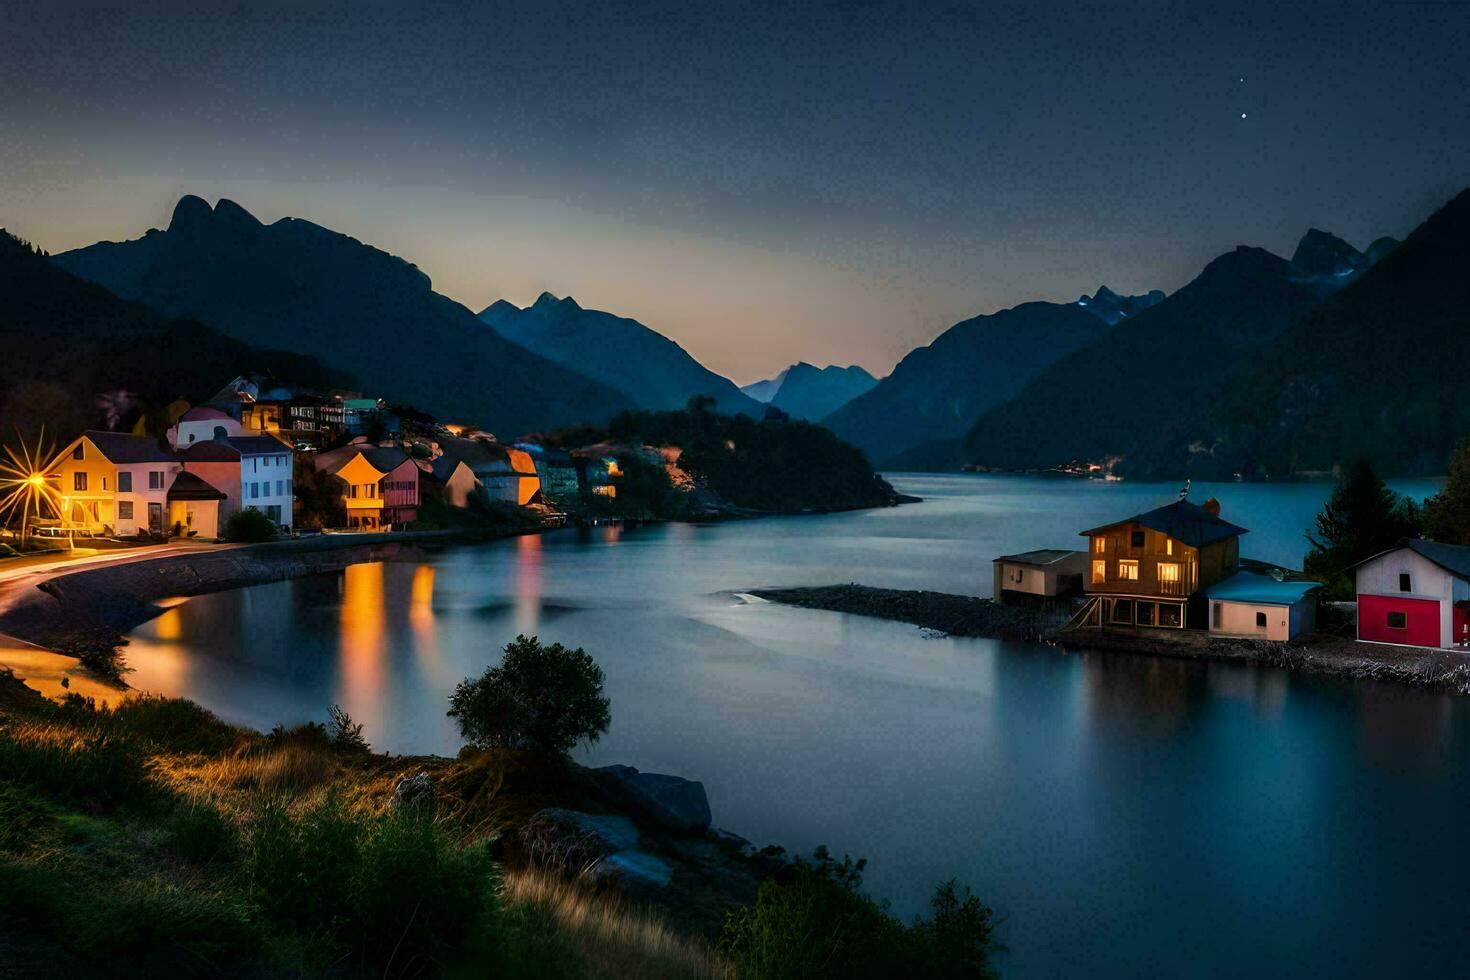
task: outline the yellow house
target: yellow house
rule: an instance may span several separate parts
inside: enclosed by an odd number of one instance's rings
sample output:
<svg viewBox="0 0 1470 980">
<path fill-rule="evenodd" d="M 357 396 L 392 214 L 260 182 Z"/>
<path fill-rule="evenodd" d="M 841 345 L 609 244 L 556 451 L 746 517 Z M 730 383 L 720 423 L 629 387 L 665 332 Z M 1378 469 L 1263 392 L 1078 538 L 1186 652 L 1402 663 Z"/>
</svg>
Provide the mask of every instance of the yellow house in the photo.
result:
<svg viewBox="0 0 1470 980">
<path fill-rule="evenodd" d="M 58 505 L 63 525 L 98 533 L 134 534 L 145 529 L 159 534 L 167 530 L 167 492 L 182 465 L 173 452 L 154 438 L 124 433 L 89 430 L 68 445 L 59 455 L 53 468 Z"/>
<path fill-rule="evenodd" d="M 343 496 L 349 527 L 367 530 L 381 529 L 384 503 L 379 486 L 387 473 L 372 465 L 360 450 L 330 472 L 344 483 Z"/>
</svg>

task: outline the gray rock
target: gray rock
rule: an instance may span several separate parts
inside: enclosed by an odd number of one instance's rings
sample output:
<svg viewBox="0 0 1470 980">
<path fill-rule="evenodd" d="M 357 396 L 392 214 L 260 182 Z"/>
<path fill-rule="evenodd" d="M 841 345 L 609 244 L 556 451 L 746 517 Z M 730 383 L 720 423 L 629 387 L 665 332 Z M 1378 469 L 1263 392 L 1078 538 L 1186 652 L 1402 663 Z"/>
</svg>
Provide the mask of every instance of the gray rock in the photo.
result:
<svg viewBox="0 0 1470 980">
<path fill-rule="evenodd" d="M 432 778 L 426 773 L 421 773 L 405 777 L 396 784 L 391 802 L 392 808 L 399 809 L 432 805 L 434 795 Z"/>
<path fill-rule="evenodd" d="M 682 833 L 701 833 L 710 827 L 711 813 L 703 783 L 668 774 L 644 773 L 631 766 L 615 765 L 600 768 L 596 770 L 614 782 L 628 801 L 665 829 Z"/>
<path fill-rule="evenodd" d="M 659 888 L 667 886 L 672 877 L 672 869 L 666 861 L 638 847 L 640 836 L 636 827 L 628 818 L 617 815 L 593 814 L 561 808 L 547 808 L 536 813 L 520 831 L 520 838 L 534 864 L 576 874 L 585 873 L 597 879 L 616 879 L 621 886 L 649 886 Z"/>
</svg>

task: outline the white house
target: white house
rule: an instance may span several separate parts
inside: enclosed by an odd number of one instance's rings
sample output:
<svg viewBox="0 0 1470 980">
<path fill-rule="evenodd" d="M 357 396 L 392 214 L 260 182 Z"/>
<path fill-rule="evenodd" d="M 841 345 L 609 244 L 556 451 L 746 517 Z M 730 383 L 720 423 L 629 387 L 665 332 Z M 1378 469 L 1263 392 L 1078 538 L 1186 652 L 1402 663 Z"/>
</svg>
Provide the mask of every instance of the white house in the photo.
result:
<svg viewBox="0 0 1470 980">
<path fill-rule="evenodd" d="M 1470 647 L 1470 548 L 1416 539 L 1363 561 L 1356 568 L 1357 614 L 1357 637 L 1361 641 L 1423 647 L 1459 648 Z"/>
<path fill-rule="evenodd" d="M 89 430 L 60 452 L 56 466 L 56 492 L 62 520 L 66 525 L 99 533 L 109 532 L 125 536 L 145 530 L 161 533 L 167 529 L 168 490 L 182 466 L 174 453 L 157 439 L 117 432 Z"/>
<path fill-rule="evenodd" d="M 202 405 L 187 410 L 168 431 L 169 442 L 176 449 L 183 449 L 196 443 L 211 440 L 222 429 L 227 436 L 239 436 L 243 434 L 242 423 L 218 408 Z"/>
<path fill-rule="evenodd" d="M 1020 596 L 1049 597 L 1069 596 L 1082 593 L 1089 555 L 1085 552 L 1057 549 L 1043 549 L 1018 554 L 999 557 L 993 560 L 993 597 L 998 601 Z"/>
<path fill-rule="evenodd" d="M 293 524 L 293 492 L 294 462 L 292 449 L 275 436 L 216 436 L 209 440 L 195 443 L 179 453 L 185 470 L 196 475 L 224 495 L 218 518 L 222 525 L 235 511 L 248 508 L 259 510 L 280 526 L 288 528 Z"/>
<path fill-rule="evenodd" d="M 1206 593 L 1210 608 L 1209 632 L 1216 635 L 1286 641 L 1315 629 L 1316 598 L 1310 594 L 1321 585 L 1314 581 L 1287 581 L 1268 574 L 1240 571 L 1229 578 L 1208 587 Z"/>
</svg>

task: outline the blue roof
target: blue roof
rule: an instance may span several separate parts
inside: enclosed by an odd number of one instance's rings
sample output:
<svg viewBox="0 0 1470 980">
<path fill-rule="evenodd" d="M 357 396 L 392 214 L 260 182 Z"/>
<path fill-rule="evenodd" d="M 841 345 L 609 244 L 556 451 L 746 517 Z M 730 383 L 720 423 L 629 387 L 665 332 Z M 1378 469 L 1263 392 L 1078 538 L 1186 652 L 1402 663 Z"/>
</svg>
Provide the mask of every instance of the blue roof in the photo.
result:
<svg viewBox="0 0 1470 980">
<path fill-rule="evenodd" d="M 1249 572 L 1239 572 L 1232 577 L 1207 588 L 1206 594 L 1210 600 L 1231 601 L 1267 605 L 1291 605 L 1298 601 L 1309 592 L 1322 584 L 1314 581 L 1280 581 L 1269 575 L 1262 575 Z"/>
<path fill-rule="evenodd" d="M 1081 532 L 1084 537 L 1128 523 L 1136 523 L 1170 536 L 1187 545 L 1198 548 L 1219 541 L 1245 534 L 1248 530 L 1225 521 L 1215 512 L 1182 499 L 1171 504 L 1112 523 Z"/>
</svg>

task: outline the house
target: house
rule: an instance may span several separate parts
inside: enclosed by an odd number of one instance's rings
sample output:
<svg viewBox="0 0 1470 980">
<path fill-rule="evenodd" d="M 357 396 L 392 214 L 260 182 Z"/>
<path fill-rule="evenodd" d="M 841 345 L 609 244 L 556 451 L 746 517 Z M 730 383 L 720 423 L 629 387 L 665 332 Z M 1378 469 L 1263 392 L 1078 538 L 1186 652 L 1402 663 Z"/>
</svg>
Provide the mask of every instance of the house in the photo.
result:
<svg viewBox="0 0 1470 980">
<path fill-rule="evenodd" d="M 1204 590 L 1234 575 L 1239 567 L 1238 538 L 1248 531 L 1221 519 L 1219 504 L 1212 499 L 1201 507 L 1181 498 L 1177 502 L 1080 533 L 1090 539 L 1086 593 L 1098 600 L 1092 621 L 1096 625 L 1117 625 L 1205 629 Z"/>
<path fill-rule="evenodd" d="M 1411 540 L 1356 565 L 1357 637 L 1361 641 L 1422 647 L 1459 648 L 1470 647 L 1470 547 L 1419 540 Z"/>
<path fill-rule="evenodd" d="M 993 596 L 998 601 L 1041 599 L 1063 597 L 1080 594 L 1084 587 L 1084 578 L 1089 568 L 1087 552 L 1057 549 L 1041 549 L 1014 555 L 1002 556 L 993 560 Z"/>
<path fill-rule="evenodd" d="M 183 471 L 176 475 L 166 494 L 168 507 L 167 520 L 170 531 L 179 535 L 206 538 L 218 538 L 220 530 L 220 510 L 227 500 L 226 495 L 194 473 Z"/>
<path fill-rule="evenodd" d="M 415 521 L 421 500 L 421 465 L 407 451 L 397 446 L 377 446 L 362 441 L 334 450 L 318 454 L 312 459 L 315 467 L 336 477 L 342 483 L 342 496 L 349 527 L 365 530 L 384 530 Z"/>
<path fill-rule="evenodd" d="M 123 536 L 145 531 L 162 534 L 167 526 L 167 491 L 182 466 L 168 446 L 151 437 L 89 429 L 61 451 L 55 468 L 57 497 L 63 526 Z"/>
<path fill-rule="evenodd" d="M 570 502 L 578 496 L 580 489 L 577 465 L 570 453 L 560 450 L 546 449 L 534 444 L 518 444 L 515 448 L 526 451 L 531 457 L 543 496 L 548 500 Z"/>
<path fill-rule="evenodd" d="M 1275 641 L 1288 641 L 1315 628 L 1316 598 L 1312 593 L 1321 586 L 1315 581 L 1289 580 L 1278 574 L 1266 574 L 1250 571 L 1239 571 L 1234 575 L 1206 588 L 1210 611 L 1209 632 L 1219 636 L 1256 638 Z"/>
<path fill-rule="evenodd" d="M 420 493 L 422 501 L 437 500 L 454 507 L 467 507 L 469 495 L 480 486 L 472 470 L 462 459 L 445 453 L 430 458 L 415 460 L 421 472 L 420 481 Z"/>
<path fill-rule="evenodd" d="M 168 442 L 176 449 L 181 449 L 198 442 L 213 439 L 220 430 L 230 436 L 243 435 L 242 423 L 222 410 L 205 404 L 187 410 L 167 432 Z"/>
<path fill-rule="evenodd" d="M 416 520 L 421 497 L 420 492 L 420 468 L 407 452 L 398 447 L 375 447 L 362 450 L 363 454 L 372 465 L 385 473 L 380 482 L 380 496 L 383 502 L 381 517 L 384 524 L 395 527 L 402 527 Z"/>
<path fill-rule="evenodd" d="M 184 470 L 194 474 L 207 484 L 224 494 L 217 516 L 221 526 L 238 510 L 249 508 L 258 510 L 279 526 L 289 529 L 294 519 L 294 458 L 291 448 L 272 435 L 228 435 L 216 434 L 214 438 L 187 446 L 178 455 Z"/>
<path fill-rule="evenodd" d="M 531 503 L 541 489 L 541 483 L 531 456 L 525 451 L 478 439 L 463 439 L 445 435 L 438 438 L 443 454 L 462 460 L 470 469 L 490 500 L 507 502 L 523 506 Z"/>
</svg>

